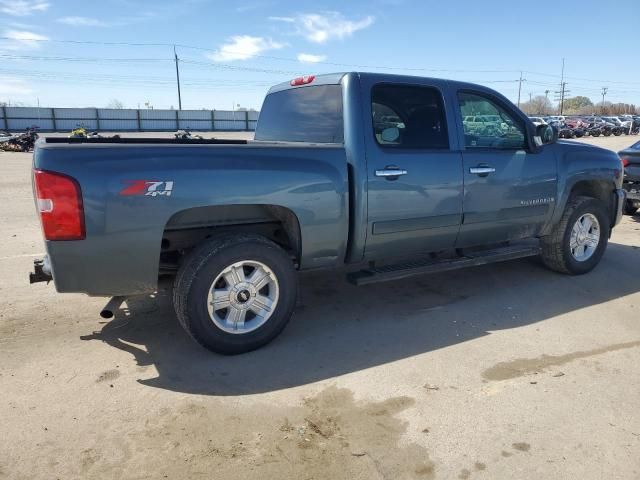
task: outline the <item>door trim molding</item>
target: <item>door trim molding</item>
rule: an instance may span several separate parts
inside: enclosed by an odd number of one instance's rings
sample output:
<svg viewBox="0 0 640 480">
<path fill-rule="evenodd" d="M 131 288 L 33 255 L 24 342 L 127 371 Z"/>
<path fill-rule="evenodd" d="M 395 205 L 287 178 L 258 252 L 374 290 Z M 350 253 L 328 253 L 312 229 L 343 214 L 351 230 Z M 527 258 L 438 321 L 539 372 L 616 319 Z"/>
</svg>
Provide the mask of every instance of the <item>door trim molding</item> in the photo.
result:
<svg viewBox="0 0 640 480">
<path fill-rule="evenodd" d="M 457 226 L 461 225 L 462 217 L 462 213 L 454 214 L 394 220 L 378 222 L 374 222 L 372 226 L 372 234 L 377 235 L 402 232 Z"/>
</svg>

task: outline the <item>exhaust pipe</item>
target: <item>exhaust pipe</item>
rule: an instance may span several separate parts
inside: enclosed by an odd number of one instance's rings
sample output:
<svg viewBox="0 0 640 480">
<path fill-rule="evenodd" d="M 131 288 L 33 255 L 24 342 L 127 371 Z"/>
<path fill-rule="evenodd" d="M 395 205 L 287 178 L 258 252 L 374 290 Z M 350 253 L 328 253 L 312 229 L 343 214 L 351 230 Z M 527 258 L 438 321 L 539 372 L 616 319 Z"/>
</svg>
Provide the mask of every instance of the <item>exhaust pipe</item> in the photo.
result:
<svg viewBox="0 0 640 480">
<path fill-rule="evenodd" d="M 100 313 L 100 316 L 105 319 L 110 319 L 114 317 L 114 313 L 127 298 L 123 296 L 113 296 L 109 301 L 103 308 Z"/>
</svg>

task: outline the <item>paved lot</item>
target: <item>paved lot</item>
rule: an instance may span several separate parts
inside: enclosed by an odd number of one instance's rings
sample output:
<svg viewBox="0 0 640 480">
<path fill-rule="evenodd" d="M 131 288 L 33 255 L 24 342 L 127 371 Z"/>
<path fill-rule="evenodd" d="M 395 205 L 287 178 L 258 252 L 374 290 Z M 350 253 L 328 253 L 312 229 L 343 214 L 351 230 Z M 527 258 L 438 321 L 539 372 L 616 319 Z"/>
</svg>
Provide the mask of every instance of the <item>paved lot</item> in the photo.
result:
<svg viewBox="0 0 640 480">
<path fill-rule="evenodd" d="M 97 316 L 106 299 L 56 294 L 52 285 L 27 285 L 32 258 L 44 250 L 30 192 L 30 155 L 0 153 L 0 238 L 4 247 L 0 256 L 0 478 L 23 479 L 86 478 L 355 479 L 623 479 L 640 478 L 640 217 L 627 217 L 616 230 L 601 265 L 589 275 L 571 278 L 546 271 L 537 261 L 526 260 L 360 288 L 347 285 L 340 274 L 304 274 L 298 309 L 286 332 L 267 348 L 238 357 L 222 357 L 206 352 L 190 341 L 177 325 L 166 288 L 150 297 L 132 298 L 112 322 Z M 592 141 L 616 150 L 638 139 L 611 137 Z"/>
</svg>

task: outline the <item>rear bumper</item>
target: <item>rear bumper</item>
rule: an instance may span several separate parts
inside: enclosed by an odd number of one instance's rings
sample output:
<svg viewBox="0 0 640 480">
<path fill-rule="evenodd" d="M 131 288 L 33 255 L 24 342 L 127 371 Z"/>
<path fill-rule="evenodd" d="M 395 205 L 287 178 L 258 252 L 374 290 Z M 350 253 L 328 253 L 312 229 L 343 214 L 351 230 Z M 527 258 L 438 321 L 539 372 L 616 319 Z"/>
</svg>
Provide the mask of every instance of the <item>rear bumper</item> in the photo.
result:
<svg viewBox="0 0 640 480">
<path fill-rule="evenodd" d="M 615 220 L 612 223 L 612 228 L 620 222 L 622 218 L 623 213 L 623 209 L 626 197 L 626 191 L 622 189 L 616 189 L 614 192 L 614 209 L 615 207 L 614 215 L 611 217 Z"/>
</svg>

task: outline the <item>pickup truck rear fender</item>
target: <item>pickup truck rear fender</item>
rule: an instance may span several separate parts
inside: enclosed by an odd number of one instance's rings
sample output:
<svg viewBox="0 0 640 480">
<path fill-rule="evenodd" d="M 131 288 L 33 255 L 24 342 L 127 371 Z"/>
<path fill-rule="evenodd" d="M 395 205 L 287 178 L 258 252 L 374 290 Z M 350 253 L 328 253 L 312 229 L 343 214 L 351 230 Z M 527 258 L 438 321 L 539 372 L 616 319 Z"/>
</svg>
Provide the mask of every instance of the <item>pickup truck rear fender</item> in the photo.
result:
<svg viewBox="0 0 640 480">
<path fill-rule="evenodd" d="M 37 150 L 34 159 L 35 167 L 60 172 L 77 179 L 82 188 L 86 228 L 86 240 L 47 242 L 56 288 L 61 292 L 83 292 L 95 295 L 128 295 L 150 292 L 157 288 L 162 239 L 167 225 L 181 213 L 192 209 L 239 205 L 283 208 L 293 213 L 299 225 L 299 262 L 302 269 L 330 267 L 343 262 L 348 234 L 348 188 L 345 150 L 340 146 L 256 143 L 246 145 L 130 146 L 126 148 L 103 146 L 48 145 Z M 142 180 L 158 184 L 155 196 L 147 184 L 141 192 L 134 184 Z"/>
<path fill-rule="evenodd" d="M 296 264 L 300 264 L 301 256 L 301 233 L 298 218 L 293 211 L 287 208 L 275 205 L 252 204 L 254 205 L 224 205 L 192 208 L 178 212 L 171 217 L 166 225 L 162 240 L 162 247 L 163 256 L 171 258 L 172 253 L 190 249 L 216 233 L 233 231 L 238 232 L 260 234 L 283 246 L 293 258 Z"/>
<path fill-rule="evenodd" d="M 560 220 L 569 199 L 578 195 L 588 196 L 599 199 L 605 204 L 608 211 L 613 209 L 614 191 L 621 186 L 622 178 L 620 158 L 614 152 L 604 149 L 572 142 L 558 142 L 556 153 L 558 160 L 558 194 L 556 200 L 556 206 L 552 215 L 540 235 L 547 235 Z M 549 147 L 554 149 L 555 145 L 550 145 Z M 612 218 L 612 226 L 616 218 Z"/>
</svg>

